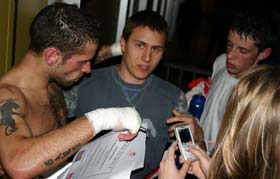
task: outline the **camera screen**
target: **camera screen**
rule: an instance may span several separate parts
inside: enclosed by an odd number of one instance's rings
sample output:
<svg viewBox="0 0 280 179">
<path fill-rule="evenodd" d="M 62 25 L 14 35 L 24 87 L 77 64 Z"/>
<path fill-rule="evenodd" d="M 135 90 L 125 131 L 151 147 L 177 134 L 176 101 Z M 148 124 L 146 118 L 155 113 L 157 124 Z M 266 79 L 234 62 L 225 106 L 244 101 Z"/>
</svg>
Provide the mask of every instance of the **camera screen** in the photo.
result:
<svg viewBox="0 0 280 179">
<path fill-rule="evenodd" d="M 191 135 L 188 128 L 185 129 L 181 130 L 180 129 L 179 133 L 181 140 L 182 143 L 186 144 L 190 142 L 191 140 L 192 142 Z"/>
</svg>

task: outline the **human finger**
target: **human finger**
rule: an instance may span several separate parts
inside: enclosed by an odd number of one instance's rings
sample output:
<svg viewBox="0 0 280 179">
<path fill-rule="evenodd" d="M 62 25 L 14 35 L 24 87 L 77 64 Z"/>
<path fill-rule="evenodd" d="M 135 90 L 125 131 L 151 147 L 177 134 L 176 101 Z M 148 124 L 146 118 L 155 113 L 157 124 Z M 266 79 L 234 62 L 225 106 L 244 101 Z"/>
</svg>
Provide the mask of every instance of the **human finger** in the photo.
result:
<svg viewBox="0 0 280 179">
<path fill-rule="evenodd" d="M 205 179 L 207 178 L 206 175 L 202 170 L 200 166 L 200 161 L 195 161 L 193 162 L 192 162 L 190 167 L 189 168 L 187 172 L 190 174 L 194 175 L 198 178 L 201 179 Z"/>
<path fill-rule="evenodd" d="M 190 147 L 188 147 L 187 150 L 197 157 L 199 161 L 201 170 L 202 170 L 204 174 L 208 173 L 210 162 L 210 158 L 203 150 L 199 148 L 197 149 Z"/>
<path fill-rule="evenodd" d="M 136 134 L 132 134 L 128 132 L 129 133 L 122 133 L 122 132 L 118 134 L 118 139 L 121 141 L 128 141 L 133 139 L 137 136 L 137 132 Z"/>
<path fill-rule="evenodd" d="M 188 123 L 192 123 L 196 122 L 196 119 L 190 115 L 186 114 L 184 114 L 180 113 L 175 110 L 172 111 L 175 117 L 169 118 L 167 121 L 167 123 L 181 122 Z"/>
<path fill-rule="evenodd" d="M 173 158 L 171 159 L 175 158 L 175 154 L 176 148 L 178 144 L 178 141 L 174 141 L 170 146 L 167 151 L 167 157 L 169 158 Z"/>
<path fill-rule="evenodd" d="M 208 155 L 200 146 L 196 145 L 194 146 L 196 147 L 189 147 L 188 149 L 189 151 L 194 153 L 195 154 L 201 155 L 205 157 L 206 158 L 210 159 L 210 157 Z M 197 152 L 198 151 L 200 152 Z"/>
<path fill-rule="evenodd" d="M 187 159 L 183 164 L 180 170 L 179 171 L 180 175 L 184 177 L 185 177 L 186 173 L 187 175 L 188 170 L 191 165 L 192 161 L 192 159 Z"/>
<path fill-rule="evenodd" d="M 166 150 L 163 155 L 162 160 L 163 161 L 165 161 L 167 157 L 167 150 Z"/>
<path fill-rule="evenodd" d="M 181 125 L 185 123 L 177 123 L 172 125 L 168 128 L 168 132 L 174 132 L 174 130 L 176 127 Z"/>
</svg>

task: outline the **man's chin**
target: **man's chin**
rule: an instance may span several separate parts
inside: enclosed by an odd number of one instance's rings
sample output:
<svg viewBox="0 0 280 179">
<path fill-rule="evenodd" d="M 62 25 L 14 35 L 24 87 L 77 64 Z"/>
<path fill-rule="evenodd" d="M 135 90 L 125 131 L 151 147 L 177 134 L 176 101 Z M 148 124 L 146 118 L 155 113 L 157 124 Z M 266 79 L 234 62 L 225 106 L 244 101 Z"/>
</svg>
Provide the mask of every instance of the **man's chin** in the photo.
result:
<svg viewBox="0 0 280 179">
<path fill-rule="evenodd" d="M 65 88 L 72 86 L 72 85 L 78 81 L 79 80 L 74 80 L 72 81 L 68 81 L 60 82 L 59 85 Z"/>
<path fill-rule="evenodd" d="M 230 76 L 232 76 L 232 77 L 237 79 L 239 77 L 239 73 L 238 73 L 235 71 L 233 71 L 227 70 Z"/>
<path fill-rule="evenodd" d="M 142 74 L 138 76 L 138 79 L 141 80 L 145 80 L 152 74 L 150 73 L 144 73 L 146 74 Z"/>
<path fill-rule="evenodd" d="M 227 67 L 227 72 L 230 74 L 234 74 L 235 72 L 235 70 L 233 68 Z"/>
</svg>

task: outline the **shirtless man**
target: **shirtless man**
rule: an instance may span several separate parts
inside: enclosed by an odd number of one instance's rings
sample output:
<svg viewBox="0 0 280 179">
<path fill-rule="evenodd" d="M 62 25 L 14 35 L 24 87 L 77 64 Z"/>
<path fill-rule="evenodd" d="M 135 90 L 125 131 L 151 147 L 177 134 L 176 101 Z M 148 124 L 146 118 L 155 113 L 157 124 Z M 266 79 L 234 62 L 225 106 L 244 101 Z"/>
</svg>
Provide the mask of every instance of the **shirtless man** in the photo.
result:
<svg viewBox="0 0 280 179">
<path fill-rule="evenodd" d="M 112 129 L 116 131 L 127 130 L 131 133 L 124 134 L 120 133 L 119 138 L 122 140 L 129 140 L 134 137 L 139 129 L 141 120 L 139 115 L 134 108 L 115 108 L 99 109 L 89 112 L 66 126 L 66 112 L 65 102 L 61 91 L 61 87 L 67 87 L 80 79 L 84 73 L 90 73 L 91 69 L 90 64 L 90 60 L 94 57 L 97 47 L 99 28 L 97 23 L 83 15 L 76 6 L 62 3 L 56 3 L 43 9 L 35 18 L 30 27 L 30 31 L 31 41 L 29 49 L 19 64 L 14 67 L 0 79 L 0 164 L 7 175 L 12 178 L 32 178 L 50 170 L 54 168 L 63 162 L 76 152 L 80 147 L 86 143 L 102 130 L 108 130 Z"/>
</svg>

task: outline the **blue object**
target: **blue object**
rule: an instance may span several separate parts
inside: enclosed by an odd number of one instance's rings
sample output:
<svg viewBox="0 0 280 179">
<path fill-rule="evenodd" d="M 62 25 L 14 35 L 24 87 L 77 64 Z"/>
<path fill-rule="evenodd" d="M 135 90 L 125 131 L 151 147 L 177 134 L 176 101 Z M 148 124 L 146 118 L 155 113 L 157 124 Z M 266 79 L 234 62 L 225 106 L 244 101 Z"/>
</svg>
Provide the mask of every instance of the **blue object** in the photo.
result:
<svg viewBox="0 0 280 179">
<path fill-rule="evenodd" d="M 199 120 L 200 120 L 201 114 L 202 114 L 205 101 L 205 97 L 202 95 L 194 95 L 192 98 L 191 103 L 190 101 L 189 113 Z"/>
</svg>

